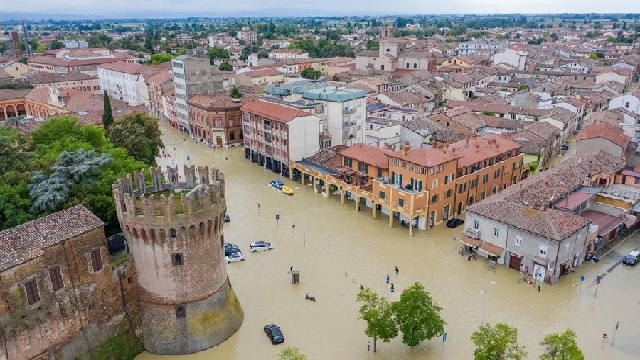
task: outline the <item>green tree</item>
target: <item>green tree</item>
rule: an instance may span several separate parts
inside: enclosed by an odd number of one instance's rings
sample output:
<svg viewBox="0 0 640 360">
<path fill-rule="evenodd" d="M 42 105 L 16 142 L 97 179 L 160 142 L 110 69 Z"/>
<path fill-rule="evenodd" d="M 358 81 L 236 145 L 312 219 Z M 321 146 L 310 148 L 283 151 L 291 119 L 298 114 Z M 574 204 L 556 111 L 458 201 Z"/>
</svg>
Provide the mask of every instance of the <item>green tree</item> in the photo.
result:
<svg viewBox="0 0 640 360">
<path fill-rule="evenodd" d="M 419 283 L 415 283 L 411 286 L 403 291 L 398 301 L 393 303 L 392 307 L 399 329 L 402 333 L 402 342 L 406 345 L 412 347 L 419 345 L 422 341 L 443 335 L 445 322 L 440 315 L 441 308 L 438 304 L 434 302 L 429 293 L 425 290 L 423 285 Z"/>
<path fill-rule="evenodd" d="M 525 84 L 522 84 L 518 86 L 517 90 L 518 92 L 523 91 L 529 91 L 530 89 L 530 87 L 529 86 Z"/>
<path fill-rule="evenodd" d="M 365 332 L 366 335 L 373 338 L 373 351 L 377 352 L 377 339 L 379 338 L 384 342 L 388 342 L 398 335 L 398 329 L 394 317 L 392 306 L 385 298 L 381 297 L 370 289 L 366 287 L 357 294 L 357 302 L 361 304 L 359 311 L 359 317 L 367 322 L 367 326 Z"/>
<path fill-rule="evenodd" d="M 151 63 L 152 65 L 156 65 L 171 61 L 172 57 L 173 59 L 173 54 L 163 53 L 157 53 L 159 54 L 155 54 L 151 55 Z"/>
<path fill-rule="evenodd" d="M 233 70 L 233 66 L 227 61 L 225 61 L 221 63 L 218 68 L 221 71 L 231 71 Z"/>
<path fill-rule="evenodd" d="M 230 97 L 234 99 L 239 99 L 243 97 L 243 95 L 238 88 L 234 86 L 231 90 L 230 93 Z"/>
<path fill-rule="evenodd" d="M 482 326 L 471 335 L 471 339 L 476 347 L 474 354 L 474 360 L 523 360 L 528 356 L 524 346 L 520 346 L 517 341 L 517 329 L 504 323 L 498 323 L 494 326 L 487 324 Z"/>
<path fill-rule="evenodd" d="M 154 164 L 160 148 L 165 147 L 160 137 L 161 133 L 158 126 L 158 119 L 149 114 L 137 113 L 133 113 L 124 116 L 113 123 L 108 130 L 108 138 L 115 146 L 127 149 L 128 153 L 135 159 L 143 162 L 148 165 Z"/>
<path fill-rule="evenodd" d="M 109 95 L 108 95 L 106 90 L 104 90 L 103 97 L 103 111 L 102 120 L 103 128 L 107 131 L 113 122 L 112 107 L 111 107 Z"/>
<path fill-rule="evenodd" d="M 306 360 L 306 356 L 300 352 L 298 348 L 287 346 L 275 356 L 277 360 Z"/>
<path fill-rule="evenodd" d="M 49 48 L 52 49 L 60 49 L 64 47 L 64 43 L 58 40 L 54 40 L 50 43 Z"/>
<path fill-rule="evenodd" d="M 323 74 L 321 72 L 312 68 L 305 68 L 306 69 L 302 70 L 301 75 L 303 78 L 309 79 L 316 80 Z"/>
<path fill-rule="evenodd" d="M 258 59 L 267 58 L 269 57 L 269 54 L 264 50 L 262 50 L 257 53 L 257 55 Z"/>
<path fill-rule="evenodd" d="M 576 341 L 576 335 L 574 331 L 569 328 L 562 333 L 554 333 L 546 335 L 540 344 L 545 347 L 545 352 L 540 356 L 540 360 L 584 360 L 584 356 Z"/>
<path fill-rule="evenodd" d="M 379 45 L 378 41 L 374 40 L 368 40 L 366 44 L 366 50 L 379 50 Z"/>
<path fill-rule="evenodd" d="M 558 40 L 559 36 L 555 33 L 551 33 L 550 36 L 550 37 L 554 42 Z"/>
<path fill-rule="evenodd" d="M 229 59 L 230 57 L 228 50 L 221 48 L 215 47 L 211 49 L 210 49 L 208 53 L 208 56 L 210 60 L 210 64 L 213 65 L 215 60 L 218 59 Z"/>
</svg>

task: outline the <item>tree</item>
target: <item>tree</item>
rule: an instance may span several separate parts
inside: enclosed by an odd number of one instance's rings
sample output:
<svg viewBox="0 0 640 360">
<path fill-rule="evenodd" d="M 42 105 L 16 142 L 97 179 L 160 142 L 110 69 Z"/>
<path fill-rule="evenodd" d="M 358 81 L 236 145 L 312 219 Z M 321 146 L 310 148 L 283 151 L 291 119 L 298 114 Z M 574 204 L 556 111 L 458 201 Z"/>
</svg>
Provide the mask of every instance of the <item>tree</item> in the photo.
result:
<svg viewBox="0 0 640 360">
<path fill-rule="evenodd" d="M 366 44 L 366 50 L 379 50 L 379 45 L 378 41 L 374 40 L 368 40 Z"/>
<path fill-rule="evenodd" d="M 406 345 L 412 347 L 419 345 L 422 341 L 440 336 L 444 333 L 444 328 L 445 322 L 440 315 L 441 307 L 433 301 L 429 293 L 425 290 L 423 285 L 419 283 L 415 283 L 411 286 L 403 291 L 398 301 L 393 303 L 392 307 L 399 329 L 402 333 L 402 342 Z"/>
<path fill-rule="evenodd" d="M 287 346 L 280 352 L 276 355 L 276 359 L 281 360 L 306 360 L 306 356 L 300 352 L 298 348 Z"/>
<path fill-rule="evenodd" d="M 527 353 L 524 346 L 520 346 L 517 341 L 517 329 L 504 323 L 498 323 L 494 326 L 487 324 L 482 326 L 471 335 L 471 339 L 476 347 L 474 354 L 474 360 L 493 360 L 497 359 L 506 360 L 521 360 L 527 358 Z"/>
<path fill-rule="evenodd" d="M 233 70 L 233 66 L 227 61 L 225 61 L 221 63 L 218 68 L 221 71 L 231 71 Z"/>
<path fill-rule="evenodd" d="M 112 107 L 111 107 L 109 95 L 108 95 L 106 90 L 104 90 L 103 96 L 104 100 L 103 111 L 102 120 L 103 128 L 107 131 L 113 122 Z"/>
<path fill-rule="evenodd" d="M 159 54 L 155 54 L 151 55 L 151 63 L 152 65 L 156 65 L 164 63 L 169 61 L 173 58 L 173 54 L 163 53 L 157 53 Z"/>
<path fill-rule="evenodd" d="M 556 33 L 552 33 L 551 32 L 550 37 L 554 42 L 558 40 L 559 36 Z"/>
<path fill-rule="evenodd" d="M 357 302 L 361 303 L 359 311 L 359 317 L 367 322 L 367 327 L 365 331 L 366 336 L 373 337 L 373 351 L 376 352 L 377 339 L 379 338 L 384 342 L 388 342 L 398 335 L 398 329 L 394 317 L 391 304 L 385 298 L 381 297 L 370 289 L 366 287 L 357 294 Z"/>
<path fill-rule="evenodd" d="M 210 64 L 213 65 L 216 59 L 229 59 L 230 57 L 228 50 L 221 48 L 215 47 L 211 49 L 210 49 L 208 53 L 208 56 L 210 60 Z"/>
<path fill-rule="evenodd" d="M 64 43 L 58 40 L 54 40 L 50 43 L 49 48 L 52 49 L 60 49 L 64 47 Z"/>
<path fill-rule="evenodd" d="M 525 84 L 522 84 L 518 86 L 517 90 L 518 92 L 525 91 L 529 91 L 530 89 L 530 87 L 529 86 Z"/>
<path fill-rule="evenodd" d="M 260 50 L 257 54 L 258 59 L 267 58 L 269 57 L 269 54 L 264 50 Z"/>
<path fill-rule="evenodd" d="M 231 90 L 230 93 L 230 97 L 234 99 L 239 99 L 243 97 L 243 95 L 238 88 L 234 86 Z"/>
<path fill-rule="evenodd" d="M 584 360 L 584 356 L 581 350 L 576 343 L 576 335 L 574 331 L 569 328 L 562 333 L 554 333 L 546 335 L 540 344 L 545 347 L 545 352 L 540 356 L 540 360 Z"/>
<path fill-rule="evenodd" d="M 160 137 L 161 133 L 158 126 L 158 119 L 148 114 L 138 113 L 133 113 L 124 116 L 113 123 L 109 128 L 107 137 L 115 146 L 125 148 L 134 159 L 143 162 L 148 165 L 154 164 L 160 148 L 165 147 Z"/>
<path fill-rule="evenodd" d="M 313 69 L 314 68 L 304 68 L 306 69 L 302 70 L 301 75 L 303 78 L 309 79 L 316 80 L 322 75 L 321 71 Z"/>
</svg>

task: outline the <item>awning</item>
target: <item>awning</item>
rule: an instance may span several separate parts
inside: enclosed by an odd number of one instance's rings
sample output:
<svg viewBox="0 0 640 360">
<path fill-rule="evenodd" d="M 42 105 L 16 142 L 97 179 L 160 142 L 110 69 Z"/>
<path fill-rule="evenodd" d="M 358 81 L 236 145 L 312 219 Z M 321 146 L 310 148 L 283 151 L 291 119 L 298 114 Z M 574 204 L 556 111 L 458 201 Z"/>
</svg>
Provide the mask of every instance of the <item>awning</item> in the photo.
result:
<svg viewBox="0 0 640 360">
<path fill-rule="evenodd" d="M 479 247 L 482 241 L 479 239 L 473 239 L 467 236 L 463 236 L 460 242 L 467 246 L 475 248 Z"/>
<path fill-rule="evenodd" d="M 500 247 L 486 242 L 483 242 L 480 247 L 483 250 L 489 254 L 494 256 L 499 257 L 502 252 L 503 252 L 503 248 Z"/>
</svg>

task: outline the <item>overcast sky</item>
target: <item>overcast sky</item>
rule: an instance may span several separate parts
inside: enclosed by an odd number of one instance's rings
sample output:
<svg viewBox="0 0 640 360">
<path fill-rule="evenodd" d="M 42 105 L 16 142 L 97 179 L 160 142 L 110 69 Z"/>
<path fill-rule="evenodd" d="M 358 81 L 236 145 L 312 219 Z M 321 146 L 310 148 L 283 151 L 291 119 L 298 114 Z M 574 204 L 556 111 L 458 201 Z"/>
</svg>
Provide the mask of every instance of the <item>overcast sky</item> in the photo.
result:
<svg viewBox="0 0 640 360">
<path fill-rule="evenodd" d="M 17 1 L 3 0 L 0 11 L 21 11 L 75 14 L 111 14 L 132 11 L 173 12 L 192 12 L 196 17 L 199 12 L 212 13 L 239 13 L 264 9 L 303 10 L 323 10 L 330 13 L 356 14 L 373 13 L 413 14 L 472 13 L 552 13 L 597 12 L 620 13 L 640 11 L 640 0 L 446 0 L 442 1 L 430 0 L 286 0 L 238 0 L 234 1 L 222 0 L 23 0 Z"/>
</svg>

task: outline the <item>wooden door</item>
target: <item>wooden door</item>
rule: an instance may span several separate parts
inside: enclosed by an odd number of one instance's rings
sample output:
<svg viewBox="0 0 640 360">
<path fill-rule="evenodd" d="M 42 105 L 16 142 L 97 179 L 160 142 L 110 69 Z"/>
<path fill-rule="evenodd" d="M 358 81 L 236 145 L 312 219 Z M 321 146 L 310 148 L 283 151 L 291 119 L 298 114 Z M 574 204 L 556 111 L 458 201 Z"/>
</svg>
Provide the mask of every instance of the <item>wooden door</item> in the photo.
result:
<svg viewBox="0 0 640 360">
<path fill-rule="evenodd" d="M 515 269 L 519 271 L 520 269 L 522 258 L 522 257 L 517 255 L 513 253 L 510 254 L 509 266 L 510 268 Z"/>
</svg>

